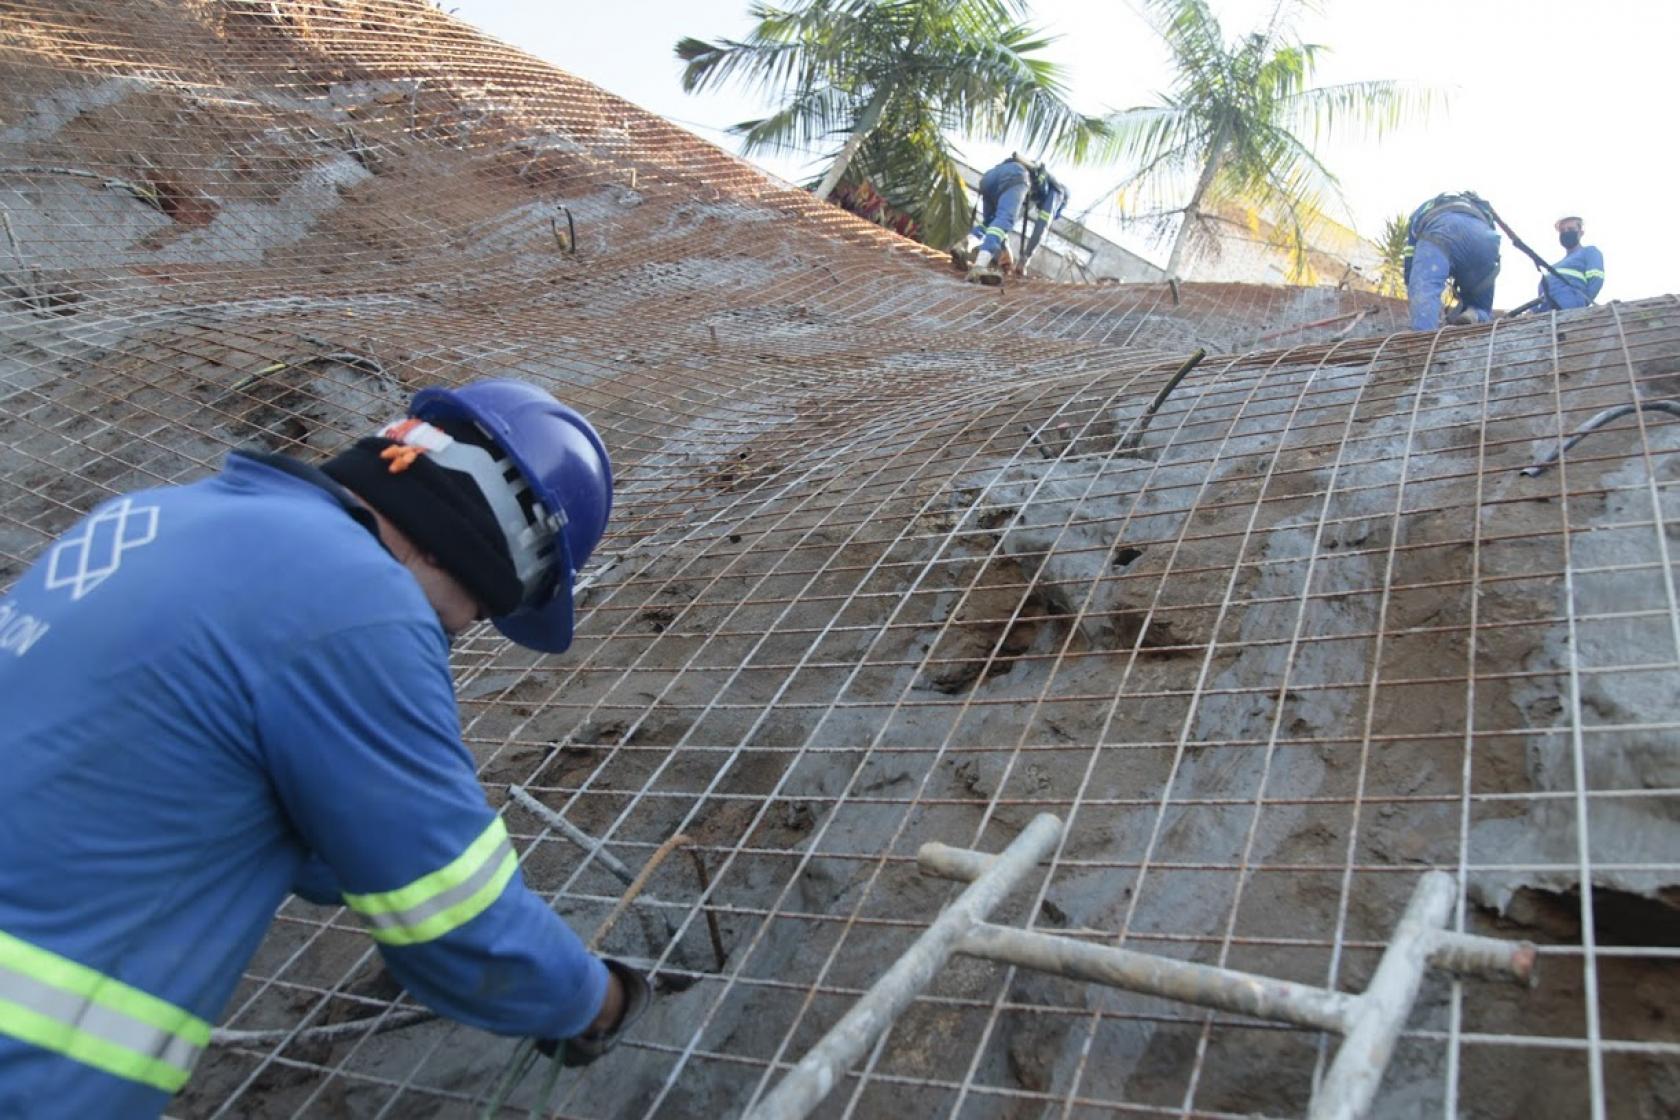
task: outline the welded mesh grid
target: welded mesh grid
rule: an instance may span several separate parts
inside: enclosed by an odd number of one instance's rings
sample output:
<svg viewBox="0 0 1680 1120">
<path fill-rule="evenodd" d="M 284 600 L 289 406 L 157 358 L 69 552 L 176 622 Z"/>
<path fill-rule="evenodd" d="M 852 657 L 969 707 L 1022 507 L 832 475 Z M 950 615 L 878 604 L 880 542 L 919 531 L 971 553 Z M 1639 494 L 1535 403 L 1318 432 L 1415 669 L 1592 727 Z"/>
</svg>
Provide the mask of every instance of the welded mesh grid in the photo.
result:
<svg viewBox="0 0 1680 1120">
<path fill-rule="evenodd" d="M 630 1046 L 567 1086 L 565 1115 L 725 1115 L 738 1110 L 830 1024 L 932 917 L 949 890 L 913 870 L 924 840 L 998 849 L 1039 810 L 1069 821 L 1062 848 L 1002 919 L 1318 983 L 1361 985 L 1420 870 L 1437 866 L 1471 880 L 1479 902 L 1516 889 L 1514 918 L 1545 945 L 1543 987 L 1532 995 L 1433 981 L 1413 1018 L 1388 1085 L 1400 1102 L 1458 1115 L 1635 1115 L 1661 1107 L 1680 1044 L 1663 1011 L 1675 992 L 1673 921 L 1656 897 L 1674 880 L 1676 612 L 1667 556 L 1673 462 L 1664 421 L 1641 417 L 1593 437 L 1539 479 L 1514 473 L 1603 406 L 1671 394 L 1680 323 L 1671 300 L 1425 337 L 1359 338 L 1397 326 L 1394 308 L 1251 349 L 1262 335 L 1367 306 L 1350 293 L 1229 286 L 967 289 L 926 253 L 821 206 L 637 111 L 413 4 L 5 5 L 0 195 L 7 218 L 0 402 L 0 579 L 8 580 L 77 515 L 114 491 L 199 476 L 241 441 L 320 455 L 396 414 L 414 386 L 510 372 L 544 382 L 598 423 L 619 467 L 614 530 L 598 553 L 574 651 L 540 661 L 480 631 L 455 650 L 464 734 L 495 804 L 517 783 L 637 867 L 679 830 L 706 862 L 729 959 L 713 962 L 693 867 L 672 859 L 606 945 L 693 985 L 664 997 Z M 951 968 L 829 1104 L 833 1114 L 1299 1116 L 1329 1047 L 1317 1036 L 968 962 Z M 229 1028 L 281 1032 L 217 1049 L 174 1109 L 181 1115 L 466 1115 L 486 1094 L 507 1044 L 439 1023 L 318 1040 L 310 1028 L 390 1013 L 398 996 L 347 916 L 291 901 L 227 1010 Z M 622 885 L 517 805 L 506 810 L 530 882 L 586 933 L 604 918 Z M 1139 435 L 1139 412 L 1190 349 L 1214 350 Z M 1467 900 L 1461 928 L 1516 932 Z"/>
</svg>

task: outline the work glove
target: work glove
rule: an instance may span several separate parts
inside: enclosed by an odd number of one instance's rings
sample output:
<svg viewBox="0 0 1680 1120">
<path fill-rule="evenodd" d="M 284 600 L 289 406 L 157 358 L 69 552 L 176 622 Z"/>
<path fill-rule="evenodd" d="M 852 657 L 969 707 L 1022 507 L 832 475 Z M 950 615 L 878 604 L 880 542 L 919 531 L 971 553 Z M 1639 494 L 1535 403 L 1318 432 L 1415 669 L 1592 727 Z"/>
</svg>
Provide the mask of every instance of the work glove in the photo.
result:
<svg viewBox="0 0 1680 1120">
<path fill-rule="evenodd" d="M 624 1005 L 617 1024 L 603 1032 L 586 1034 L 563 1040 L 538 1040 L 535 1046 L 548 1058 L 560 1054 L 564 1065 L 570 1067 L 586 1066 L 612 1049 L 648 1009 L 653 997 L 653 988 L 645 974 L 617 960 L 603 958 L 603 963 L 620 982 L 624 995 Z"/>
</svg>

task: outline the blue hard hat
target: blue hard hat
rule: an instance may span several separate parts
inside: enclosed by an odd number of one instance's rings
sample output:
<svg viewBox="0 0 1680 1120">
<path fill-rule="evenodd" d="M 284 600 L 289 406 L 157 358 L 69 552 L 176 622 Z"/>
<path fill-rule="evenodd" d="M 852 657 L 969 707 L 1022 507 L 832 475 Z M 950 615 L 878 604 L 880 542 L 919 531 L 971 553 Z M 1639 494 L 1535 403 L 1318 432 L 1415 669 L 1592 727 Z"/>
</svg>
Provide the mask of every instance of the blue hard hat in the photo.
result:
<svg viewBox="0 0 1680 1120">
<path fill-rule="evenodd" d="M 469 421 L 511 460 L 542 510 L 534 516 L 546 520 L 554 542 L 546 579 L 512 612 L 491 621 L 504 636 L 521 645 L 544 652 L 562 652 L 571 644 L 573 632 L 573 583 L 604 533 L 612 505 L 612 475 L 609 455 L 599 435 L 583 416 L 534 385 L 511 379 L 492 379 L 472 383 L 458 389 L 426 388 L 415 395 L 408 414 L 428 423 Z"/>
</svg>

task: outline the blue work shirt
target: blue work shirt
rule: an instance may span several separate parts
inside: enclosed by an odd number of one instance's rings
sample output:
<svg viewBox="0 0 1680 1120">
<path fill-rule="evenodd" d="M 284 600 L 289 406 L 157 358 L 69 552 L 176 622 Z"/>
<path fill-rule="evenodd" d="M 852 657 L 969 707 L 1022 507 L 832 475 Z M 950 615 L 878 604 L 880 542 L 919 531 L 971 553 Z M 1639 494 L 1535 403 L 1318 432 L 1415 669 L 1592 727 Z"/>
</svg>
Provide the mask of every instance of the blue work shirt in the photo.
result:
<svg viewBox="0 0 1680 1120">
<path fill-rule="evenodd" d="M 1549 272 L 1543 273 L 1539 285 L 1539 295 L 1546 301 L 1545 308 L 1566 309 L 1585 307 L 1596 299 L 1605 282 L 1604 263 L 1600 250 L 1596 246 L 1580 245 L 1552 267 L 1566 279 L 1560 280 Z"/>
<path fill-rule="evenodd" d="M 607 972 L 548 905 L 524 887 L 504 826 L 488 806 L 460 735 L 444 631 L 417 582 L 380 544 L 366 511 L 326 476 L 287 459 L 232 454 L 223 473 L 193 484 L 140 492 L 108 501 L 56 542 L 0 601 L 0 944 L 0 1117 L 155 1117 L 180 1086 L 280 904 L 308 865 L 316 901 L 340 895 L 370 929 L 391 974 L 418 999 L 449 1017 L 501 1033 L 546 1038 L 575 1037 L 595 1019 L 605 995 Z"/>
</svg>

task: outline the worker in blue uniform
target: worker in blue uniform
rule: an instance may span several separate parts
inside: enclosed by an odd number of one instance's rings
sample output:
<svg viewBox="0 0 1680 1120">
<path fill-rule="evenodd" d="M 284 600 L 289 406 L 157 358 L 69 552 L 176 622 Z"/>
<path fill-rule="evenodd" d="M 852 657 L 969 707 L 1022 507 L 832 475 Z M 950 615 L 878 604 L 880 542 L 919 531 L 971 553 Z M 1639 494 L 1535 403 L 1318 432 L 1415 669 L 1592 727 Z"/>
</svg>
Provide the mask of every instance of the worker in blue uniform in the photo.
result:
<svg viewBox="0 0 1680 1120">
<path fill-rule="evenodd" d="M 1578 216 L 1565 216 L 1554 223 L 1560 243 L 1566 252 L 1566 256 L 1552 266 L 1554 271 L 1543 273 L 1539 284 L 1540 310 L 1564 310 L 1585 307 L 1594 302 L 1603 286 L 1605 277 L 1603 255 L 1596 246 L 1581 244 L 1585 222 Z"/>
<path fill-rule="evenodd" d="M 1450 279 L 1457 286 L 1460 304 L 1452 316 L 1454 322 L 1485 322 L 1492 318 L 1494 290 L 1500 264 L 1500 237 L 1487 204 L 1471 192 L 1438 195 L 1416 208 L 1408 223 L 1408 237 L 1403 259 L 1412 330 L 1434 330 L 1440 325 L 1443 309 L 1443 294 Z"/>
<path fill-rule="evenodd" d="M 951 257 L 956 267 L 967 269 L 966 280 L 990 284 L 1002 283 L 1002 274 L 997 265 L 1009 234 L 1017 225 L 1032 193 L 1038 164 L 1016 153 L 983 174 L 979 182 L 981 201 L 981 217 L 964 243 L 952 248 Z"/>
<path fill-rule="evenodd" d="M 347 906 L 366 926 L 390 973 L 418 1000 L 446 1016 L 499 1033 L 536 1038 L 574 1064 L 604 1053 L 649 1003 L 648 980 L 621 962 L 599 960 L 523 881 L 505 825 L 488 805 L 461 737 L 448 663 L 449 636 L 485 617 L 516 643 L 554 653 L 571 644 L 573 579 L 604 531 L 611 504 L 611 463 L 598 435 L 583 417 L 530 384 L 497 380 L 419 392 L 406 417 L 315 468 L 280 455 L 235 451 L 219 474 L 191 484 L 135 492 L 106 501 L 52 545 L 0 600 L 0 1012 L 0 1117 L 156 1117 L 186 1080 L 230 994 L 287 892 Z"/>
<path fill-rule="evenodd" d="M 1025 275 L 1027 265 L 1040 245 L 1044 235 L 1051 225 L 1064 211 L 1069 198 L 1066 188 L 1040 163 L 1033 170 L 1031 185 L 1026 205 L 1029 232 L 1021 258 L 1013 267 L 1017 275 Z"/>
</svg>

